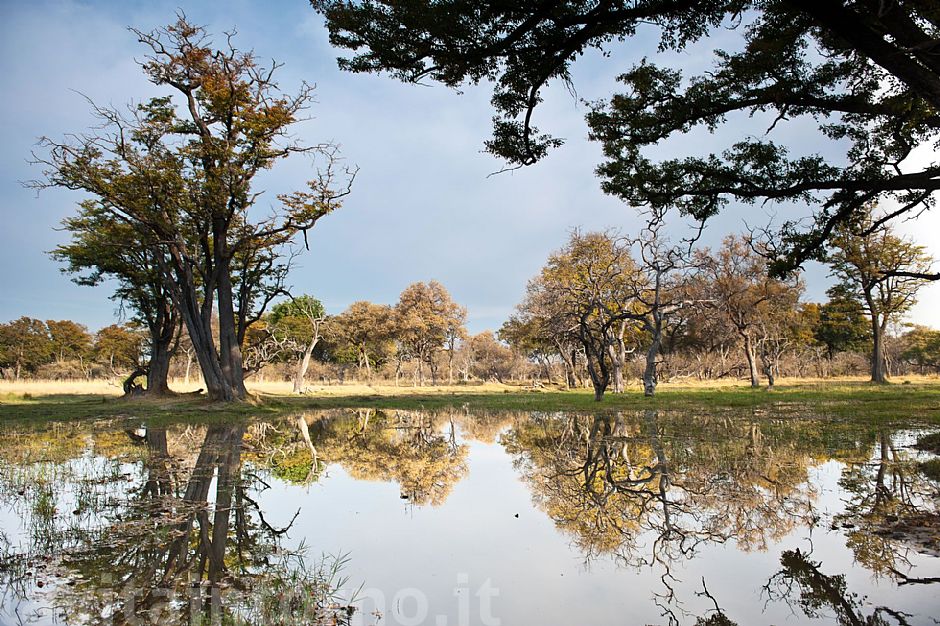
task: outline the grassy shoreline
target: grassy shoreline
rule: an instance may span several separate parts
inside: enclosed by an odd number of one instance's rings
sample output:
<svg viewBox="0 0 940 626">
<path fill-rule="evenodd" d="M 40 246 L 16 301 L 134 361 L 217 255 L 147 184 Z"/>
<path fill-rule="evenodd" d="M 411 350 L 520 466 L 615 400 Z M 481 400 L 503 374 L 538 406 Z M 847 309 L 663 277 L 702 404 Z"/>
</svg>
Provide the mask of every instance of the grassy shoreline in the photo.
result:
<svg viewBox="0 0 940 626">
<path fill-rule="evenodd" d="M 475 386 L 408 387 L 356 385 L 314 387 L 306 395 L 292 395 L 274 385 L 254 386 L 252 401 L 233 405 L 210 403 L 204 398 L 183 395 L 169 398 L 127 400 L 97 388 L 86 393 L 61 385 L 49 385 L 41 390 L 15 391 L 0 386 L 0 422 L 27 420 L 67 420 L 125 416 L 136 418 L 195 419 L 268 417 L 324 409 L 363 408 L 444 410 L 449 409 L 536 411 L 575 411 L 579 412 L 661 410 L 701 411 L 704 415 L 726 411 L 751 412 L 755 415 L 840 418 L 872 421 L 940 423 L 940 380 L 924 378 L 875 386 L 859 380 L 816 381 L 812 380 L 785 381 L 772 391 L 736 384 L 663 384 L 654 398 L 644 398 L 640 387 L 631 387 L 623 394 L 608 394 L 602 403 L 595 403 L 589 390 L 534 389 L 491 384 Z"/>
</svg>

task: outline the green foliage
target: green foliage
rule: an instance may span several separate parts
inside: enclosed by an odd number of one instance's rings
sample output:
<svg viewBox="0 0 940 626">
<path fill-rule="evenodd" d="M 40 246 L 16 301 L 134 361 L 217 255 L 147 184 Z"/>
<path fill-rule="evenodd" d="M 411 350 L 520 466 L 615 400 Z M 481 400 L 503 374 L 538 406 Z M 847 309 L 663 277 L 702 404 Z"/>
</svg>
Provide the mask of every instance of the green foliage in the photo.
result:
<svg viewBox="0 0 940 626">
<path fill-rule="evenodd" d="M 319 300 L 312 296 L 304 295 L 278 303 L 274 306 L 268 316 L 268 323 L 271 331 L 277 336 L 305 345 L 310 343 L 318 333 L 318 326 L 326 317 L 325 308 Z"/>
<path fill-rule="evenodd" d="M 839 228 L 834 235 L 834 246 L 825 256 L 838 283 L 839 293 L 853 296 L 864 303 L 868 314 L 882 320 L 896 321 L 916 303 L 916 293 L 927 281 L 918 275 L 930 272 L 933 260 L 923 247 L 895 234 L 892 228 L 879 219 L 874 207 L 868 206 L 856 215 L 857 226 Z"/>
<path fill-rule="evenodd" d="M 356 366 L 369 368 L 383 364 L 391 358 L 395 352 L 394 339 L 396 335 L 395 312 L 391 306 L 380 305 L 365 301 L 358 301 L 352 303 L 346 310 L 331 319 L 329 325 L 329 334 L 334 346 L 332 353 L 333 357 L 340 362 L 357 364 Z"/>
<path fill-rule="evenodd" d="M 50 320 L 46 322 L 52 351 L 56 359 L 60 361 L 79 359 L 89 356 L 92 350 L 92 338 L 86 327 L 71 320 Z"/>
<path fill-rule="evenodd" d="M 53 352 L 53 344 L 49 337 L 47 326 L 41 320 L 25 317 L 0 325 L 0 366 L 13 369 L 15 376 L 19 377 L 21 373 L 31 371 L 48 360 Z"/>
<path fill-rule="evenodd" d="M 142 356 L 143 338 L 138 330 L 128 325 L 113 324 L 102 328 L 95 336 L 95 349 L 96 357 L 99 362 L 107 364 L 114 370 L 122 370 L 132 369 L 140 363 Z"/>
<path fill-rule="evenodd" d="M 316 479 L 325 467 L 323 462 L 312 458 L 308 450 L 300 449 L 281 457 L 275 457 L 271 462 L 271 471 L 277 478 L 293 484 L 306 484 Z M 316 467 L 313 466 L 316 461 Z"/>
<path fill-rule="evenodd" d="M 902 337 L 903 350 L 901 354 L 901 358 L 914 364 L 923 369 L 929 368 L 940 372 L 940 331 L 921 326 L 917 326 Z"/>
<path fill-rule="evenodd" d="M 819 307 L 818 323 L 814 327 L 813 335 L 816 341 L 826 346 L 830 358 L 841 352 L 864 349 L 871 342 L 871 327 L 865 316 L 864 307 L 853 294 L 837 285 L 826 292 L 830 299 Z"/>
</svg>

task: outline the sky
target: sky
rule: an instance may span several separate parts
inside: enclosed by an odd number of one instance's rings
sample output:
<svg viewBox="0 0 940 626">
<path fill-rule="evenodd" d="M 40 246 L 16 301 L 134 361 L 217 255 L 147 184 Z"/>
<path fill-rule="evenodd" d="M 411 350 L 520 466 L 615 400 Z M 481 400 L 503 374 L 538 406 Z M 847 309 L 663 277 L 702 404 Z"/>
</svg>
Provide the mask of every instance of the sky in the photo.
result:
<svg viewBox="0 0 940 626">
<path fill-rule="evenodd" d="M 491 176 L 504 165 L 481 149 L 491 130 L 490 85 L 470 86 L 458 93 L 441 86 L 407 86 L 387 76 L 350 74 L 339 71 L 322 19 L 305 0 L 204 2 L 36 0 L 22 3 L 0 0 L 0 93 L 0 218 L 0 322 L 24 315 L 44 319 L 74 319 L 94 330 L 114 322 L 117 312 L 109 285 L 93 288 L 75 286 L 46 253 L 68 238 L 58 227 L 83 196 L 76 191 L 27 189 L 22 182 L 41 178 L 42 168 L 29 162 L 39 137 L 61 138 L 88 130 L 95 124 L 88 101 L 119 106 L 167 93 L 147 82 L 137 63 L 145 52 L 127 26 L 148 30 L 172 22 L 178 9 L 215 36 L 236 28 L 236 45 L 285 65 L 278 75 L 282 88 L 292 93 L 304 80 L 316 86 L 316 103 L 294 131 L 301 140 L 337 142 L 347 163 L 360 169 L 352 192 L 341 209 L 321 220 L 309 235 L 310 250 L 301 253 L 289 282 L 295 295 L 305 293 L 321 298 L 329 313 L 338 313 L 358 299 L 393 304 L 407 284 L 438 279 L 467 310 L 469 331 L 497 330 L 523 296 L 527 281 L 538 272 L 550 253 L 564 245 L 573 227 L 588 230 L 614 228 L 635 236 L 643 222 L 636 209 L 602 193 L 593 169 L 602 161 L 600 147 L 587 139 L 584 101 L 601 100 L 617 90 L 615 76 L 655 49 L 651 32 L 633 45 L 617 47 L 608 59 L 589 53 L 574 66 L 576 97 L 561 85 L 550 86 L 534 123 L 567 143 L 535 166 Z M 787 206 L 732 206 L 710 223 L 702 242 L 715 247 L 726 234 L 788 218 L 805 210 Z M 658 157 L 716 150 L 739 136 L 761 132 L 762 119 L 733 118 L 713 136 L 698 132 L 673 139 L 654 150 Z M 258 178 L 262 210 L 273 205 L 277 194 L 301 188 L 314 172 L 310 161 L 297 156 Z M 940 212 L 935 211 L 898 227 L 940 259 Z M 925 288 L 910 318 L 912 322 L 940 327 L 940 283 Z M 788 124 L 785 138 L 795 152 L 825 152 L 812 124 Z M 808 299 L 823 300 L 830 281 L 824 267 L 810 264 L 805 275 Z M 694 47 L 668 59 L 688 72 L 704 71 L 708 49 Z M 738 35 L 718 31 L 707 48 L 732 45 Z M 680 237 L 688 226 L 675 221 L 672 236 Z"/>
</svg>

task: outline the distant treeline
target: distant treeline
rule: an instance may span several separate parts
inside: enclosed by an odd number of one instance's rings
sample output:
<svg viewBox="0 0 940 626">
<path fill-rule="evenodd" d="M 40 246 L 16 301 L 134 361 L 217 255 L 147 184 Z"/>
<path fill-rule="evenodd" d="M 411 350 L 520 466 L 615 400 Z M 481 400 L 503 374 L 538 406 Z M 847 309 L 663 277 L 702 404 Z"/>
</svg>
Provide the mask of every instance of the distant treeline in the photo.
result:
<svg viewBox="0 0 940 626">
<path fill-rule="evenodd" d="M 654 263 L 640 240 L 628 240 L 613 233 L 574 233 L 566 247 L 551 256 L 540 274 L 532 280 L 515 313 L 497 330 L 470 335 L 465 328 L 467 312 L 439 282 L 415 283 L 404 290 L 394 306 L 359 300 L 340 313 L 328 314 L 320 301 L 309 295 L 282 301 L 249 328 L 243 350 L 249 376 L 293 381 L 295 392 L 302 392 L 307 384 L 385 380 L 407 385 L 488 381 L 587 386 L 621 392 L 628 381 L 648 379 L 651 362 L 655 379 L 749 379 L 756 385 L 763 376 L 772 384 L 776 376 L 821 377 L 862 374 L 871 371 L 874 329 L 870 307 L 848 279 L 836 283 L 825 303 L 804 301 L 801 280 L 769 278 L 759 254 L 746 238 L 728 237 L 718 251 L 704 249 L 668 266 Z M 73 320 L 45 321 L 24 317 L 0 325 L 0 366 L 4 378 L 83 379 L 126 377 L 148 363 L 149 334 L 139 323 L 113 324 L 93 333 Z M 892 310 L 872 299 L 880 328 L 885 374 L 940 373 L 940 330 L 901 324 L 901 316 L 914 301 L 910 294 Z M 188 381 L 197 375 L 195 352 L 182 326 L 173 341 L 169 376 Z M 898 298 L 898 285 L 893 286 L 892 298 Z"/>
</svg>

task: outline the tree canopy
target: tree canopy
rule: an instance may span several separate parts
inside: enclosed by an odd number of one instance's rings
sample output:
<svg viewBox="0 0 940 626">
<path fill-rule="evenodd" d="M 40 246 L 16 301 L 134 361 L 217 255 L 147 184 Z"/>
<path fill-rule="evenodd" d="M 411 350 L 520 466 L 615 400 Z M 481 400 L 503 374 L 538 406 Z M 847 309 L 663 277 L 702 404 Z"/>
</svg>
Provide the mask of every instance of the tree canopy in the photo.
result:
<svg viewBox="0 0 940 626">
<path fill-rule="evenodd" d="M 837 224 L 852 222 L 863 205 L 879 198 L 893 201 L 885 220 L 932 206 L 940 183 L 940 165 L 934 160 L 912 165 L 912 150 L 940 139 L 940 58 L 936 53 L 940 31 L 940 10 L 928 0 L 771 0 L 641 0 L 634 2 L 583 0 L 528 2 L 505 0 L 491 2 L 408 0 L 378 1 L 312 0 L 312 5 L 326 17 L 332 43 L 355 54 L 338 62 L 352 72 L 386 72 L 406 82 L 437 81 L 452 88 L 493 80 L 494 134 L 485 147 L 514 166 L 532 165 L 563 141 L 535 127 L 536 112 L 551 81 L 573 86 L 571 69 L 577 60 L 593 49 L 614 60 L 624 47 L 650 55 L 630 69 L 607 61 L 625 90 L 605 103 L 595 103 L 587 117 L 592 137 L 603 145 L 605 161 L 598 169 L 604 191 L 637 206 L 676 208 L 695 220 L 707 220 L 730 202 L 782 202 L 813 207 L 813 219 L 809 225 L 790 219 L 783 224 L 770 254 L 775 272 L 784 273 L 819 255 Z M 745 136 L 705 155 L 658 159 L 648 148 L 696 129 L 713 131 L 738 115 L 767 120 L 763 137 Z M 692 77 L 656 61 L 660 53 L 682 51 L 694 44 L 709 45 L 708 38 L 721 28 L 740 34 L 735 49 L 713 51 L 711 69 Z M 824 151 L 796 154 L 786 131 L 793 121 L 815 123 Z M 844 153 L 842 163 L 822 156 L 827 153 Z M 658 47 L 649 46 L 643 33 L 658 38 Z"/>
</svg>

